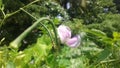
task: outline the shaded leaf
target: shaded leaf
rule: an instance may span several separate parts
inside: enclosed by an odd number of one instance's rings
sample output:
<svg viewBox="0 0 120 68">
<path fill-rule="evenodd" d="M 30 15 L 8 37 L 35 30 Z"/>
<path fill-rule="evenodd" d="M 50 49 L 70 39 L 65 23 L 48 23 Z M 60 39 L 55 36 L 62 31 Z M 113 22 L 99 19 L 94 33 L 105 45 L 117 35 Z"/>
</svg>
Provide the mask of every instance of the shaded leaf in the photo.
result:
<svg viewBox="0 0 120 68">
<path fill-rule="evenodd" d="M 110 49 L 106 48 L 101 52 L 99 53 L 97 58 L 97 62 L 100 62 L 106 59 L 110 56 L 111 52 Z"/>
<path fill-rule="evenodd" d="M 2 0 L 0 0 L 0 10 L 2 5 Z"/>
</svg>

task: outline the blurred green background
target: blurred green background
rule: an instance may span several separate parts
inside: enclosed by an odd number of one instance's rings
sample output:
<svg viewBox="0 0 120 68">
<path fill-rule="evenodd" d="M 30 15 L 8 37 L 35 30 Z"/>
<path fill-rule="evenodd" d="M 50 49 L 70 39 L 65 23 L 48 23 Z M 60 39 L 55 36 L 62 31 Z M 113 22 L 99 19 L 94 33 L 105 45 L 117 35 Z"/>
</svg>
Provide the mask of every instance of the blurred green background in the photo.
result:
<svg viewBox="0 0 120 68">
<path fill-rule="evenodd" d="M 120 1 L 118 0 L 0 0 L 0 68 L 120 68 Z M 63 24 L 70 27 L 73 35 L 79 34 L 81 37 L 80 43 L 81 43 L 79 46 L 75 48 L 71 48 L 65 45 L 66 44 L 61 44 L 56 32 L 57 27 L 62 24 Z M 38 22 L 37 26 L 34 26 L 34 28 L 30 30 L 27 30 L 27 28 L 31 28 L 36 22 Z M 23 31 L 26 31 L 26 33 Z"/>
</svg>

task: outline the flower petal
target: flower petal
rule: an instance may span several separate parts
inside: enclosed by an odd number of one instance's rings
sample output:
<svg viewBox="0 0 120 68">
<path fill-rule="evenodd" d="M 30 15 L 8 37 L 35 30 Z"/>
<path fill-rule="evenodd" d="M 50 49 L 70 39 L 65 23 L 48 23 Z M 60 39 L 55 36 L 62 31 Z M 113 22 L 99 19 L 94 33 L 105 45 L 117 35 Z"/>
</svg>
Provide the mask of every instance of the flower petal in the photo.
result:
<svg viewBox="0 0 120 68">
<path fill-rule="evenodd" d="M 61 25 L 57 28 L 58 34 L 60 38 L 61 43 L 64 43 L 67 39 L 71 38 L 71 32 L 70 28 L 64 25 Z"/>
<path fill-rule="evenodd" d="M 76 36 L 75 36 L 72 38 L 67 40 L 67 41 L 64 43 L 70 47 L 76 47 L 80 45 L 80 43 L 81 39 L 79 35 Z"/>
</svg>

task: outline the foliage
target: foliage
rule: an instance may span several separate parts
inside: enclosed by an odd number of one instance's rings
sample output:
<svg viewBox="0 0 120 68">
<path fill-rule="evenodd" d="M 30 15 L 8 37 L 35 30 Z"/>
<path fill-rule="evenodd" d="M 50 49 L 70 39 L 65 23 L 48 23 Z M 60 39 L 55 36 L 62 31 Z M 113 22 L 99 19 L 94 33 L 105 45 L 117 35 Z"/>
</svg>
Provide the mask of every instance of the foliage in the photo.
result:
<svg viewBox="0 0 120 68">
<path fill-rule="evenodd" d="M 114 4 L 113 1 L 114 0 L 100 0 L 102 1 L 98 0 L 75 0 L 77 1 L 72 0 L 68 0 L 64 1 L 65 0 L 60 0 L 60 2 L 60 4 L 65 5 L 63 6 L 67 7 L 67 3 L 70 3 L 70 8 L 69 9 L 65 8 L 69 14 L 70 17 L 73 18 L 79 18 L 84 20 L 84 24 L 99 23 L 103 22 L 101 21 L 104 20 L 104 15 L 103 17 L 102 13 L 112 13 L 110 12 L 115 13 L 119 12 L 116 10 L 115 2 Z M 58 1 L 59 1 L 59 0 L 56 0 Z"/>
<path fill-rule="evenodd" d="M 118 68 L 120 67 L 119 63 L 120 63 L 120 23 L 119 25 L 120 18 L 120 14 L 118 14 L 118 9 L 115 8 L 119 6 L 112 2 L 114 1 L 112 0 L 75 0 L 77 1 L 71 0 L 39 0 L 0 0 L 0 68 Z M 56 30 L 58 25 L 59 26 L 60 25 L 63 24 L 70 27 L 72 31 L 72 37 L 75 35 L 79 34 L 81 38 L 79 46 L 75 48 L 71 48 L 60 42 L 59 37 Z M 66 6 L 69 1 L 71 5 L 69 9 Z"/>
<path fill-rule="evenodd" d="M 105 13 L 104 18 L 104 19 L 102 23 L 98 24 L 99 23 L 87 25 L 87 27 L 91 29 L 92 28 L 98 29 L 106 33 L 108 33 L 106 34 L 110 37 L 112 37 L 112 33 L 115 32 L 120 32 L 119 26 L 120 27 L 119 21 L 120 19 L 119 20 L 120 14 L 108 14 L 106 15 Z"/>
</svg>

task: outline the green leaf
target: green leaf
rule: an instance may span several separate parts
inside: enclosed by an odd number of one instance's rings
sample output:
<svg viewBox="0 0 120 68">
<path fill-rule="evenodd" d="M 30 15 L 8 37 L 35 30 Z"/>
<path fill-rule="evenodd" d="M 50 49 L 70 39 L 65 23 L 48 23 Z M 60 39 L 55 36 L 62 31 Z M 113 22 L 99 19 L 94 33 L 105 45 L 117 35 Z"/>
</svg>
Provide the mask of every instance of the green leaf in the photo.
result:
<svg viewBox="0 0 120 68">
<path fill-rule="evenodd" d="M 0 9 L 2 5 L 2 0 L 0 0 Z"/>
<path fill-rule="evenodd" d="M 120 33 L 116 32 L 113 32 L 114 41 L 115 40 L 120 39 Z"/>
<path fill-rule="evenodd" d="M 4 10 L 4 5 L 2 1 L 3 0 L 0 0 L 0 10 Z"/>
<path fill-rule="evenodd" d="M 6 68 L 16 68 L 14 63 L 11 61 L 10 60 L 7 64 Z"/>
<path fill-rule="evenodd" d="M 111 52 L 110 49 L 106 48 L 101 52 L 99 54 L 97 60 L 98 63 L 106 59 L 110 56 Z"/>
<path fill-rule="evenodd" d="M 55 25 L 56 24 L 59 24 L 60 20 L 59 19 L 55 17 L 53 21 Z"/>
<path fill-rule="evenodd" d="M 105 33 L 101 31 L 96 29 L 91 29 L 93 30 L 86 31 L 97 36 L 101 36 L 102 37 L 107 35 Z"/>
</svg>

